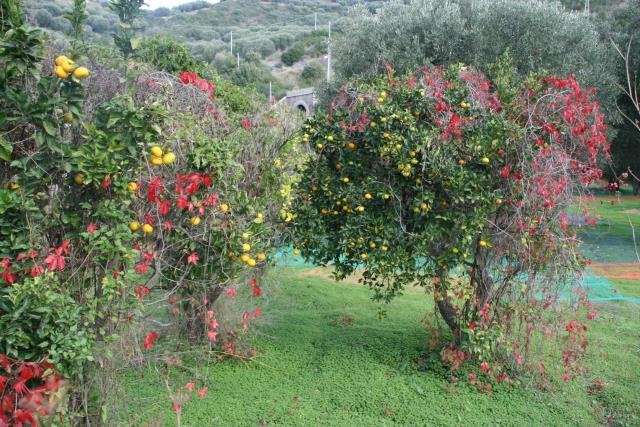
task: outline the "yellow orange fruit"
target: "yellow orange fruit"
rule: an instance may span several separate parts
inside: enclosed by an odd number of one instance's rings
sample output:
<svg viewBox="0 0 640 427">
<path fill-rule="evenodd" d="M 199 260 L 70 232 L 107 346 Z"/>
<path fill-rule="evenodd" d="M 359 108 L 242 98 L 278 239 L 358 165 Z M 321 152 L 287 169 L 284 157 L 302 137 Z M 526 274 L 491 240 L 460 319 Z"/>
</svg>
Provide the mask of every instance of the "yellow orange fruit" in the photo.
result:
<svg viewBox="0 0 640 427">
<path fill-rule="evenodd" d="M 247 262 L 248 262 L 250 258 L 249 255 L 245 254 L 242 254 L 240 257 L 241 261 L 246 263 Z"/>
<path fill-rule="evenodd" d="M 480 240 L 479 244 L 481 247 L 485 247 L 489 245 L 488 244 L 486 241 L 482 240 Z"/>
<path fill-rule="evenodd" d="M 60 65 L 64 70 L 65 72 L 70 73 L 74 72 L 74 71 L 77 67 L 77 65 L 71 60 L 67 60 L 69 61 L 64 62 Z"/>
<path fill-rule="evenodd" d="M 158 157 L 162 157 L 164 153 L 161 147 L 157 146 L 152 146 L 150 150 L 150 152 L 153 156 Z"/>
<path fill-rule="evenodd" d="M 364 199 L 370 200 L 374 197 L 369 193 L 366 193 L 364 197 L 366 198 Z"/>
<path fill-rule="evenodd" d="M 68 78 L 69 74 L 64 70 L 62 66 L 55 66 L 54 71 L 54 72 L 58 78 L 64 79 Z"/>
<path fill-rule="evenodd" d="M 242 246 L 243 253 L 244 252 L 249 252 L 251 250 L 251 246 L 249 244 L 245 243 Z"/>
<path fill-rule="evenodd" d="M 301 252 L 297 249 L 294 249 L 293 251 L 293 255 L 298 256 L 300 253 Z"/>
<path fill-rule="evenodd" d="M 135 192 L 138 188 L 138 184 L 135 182 L 129 182 L 128 187 L 127 185 L 127 190 L 133 192 Z"/>
<path fill-rule="evenodd" d="M 16 190 L 20 188 L 20 186 L 19 184 L 15 182 L 11 182 L 9 185 L 9 188 L 12 190 Z"/>
<path fill-rule="evenodd" d="M 62 55 L 55 57 L 55 65 L 60 66 L 61 66 L 65 63 L 70 61 L 70 60 L 67 56 L 63 55 Z"/>
<path fill-rule="evenodd" d="M 136 232 L 140 227 L 140 223 L 137 221 L 133 221 L 129 223 L 129 228 L 132 232 Z"/>
<path fill-rule="evenodd" d="M 174 153 L 172 152 L 168 152 L 162 156 L 162 163 L 166 165 L 170 165 L 171 164 L 175 161 L 176 157 Z"/>
<path fill-rule="evenodd" d="M 151 159 L 151 164 L 155 166 L 159 166 L 163 165 L 163 161 L 161 157 L 152 156 Z"/>
<path fill-rule="evenodd" d="M 481 163 L 487 165 L 490 163 L 490 159 L 488 157 L 484 157 L 481 159 Z"/>
<path fill-rule="evenodd" d="M 147 223 L 142 226 L 142 230 L 144 234 L 149 234 L 153 232 L 153 226 Z"/>
<path fill-rule="evenodd" d="M 191 218 L 190 217 L 190 221 L 191 225 L 196 226 L 200 224 L 201 222 L 201 218 L 199 216 L 195 216 Z"/>
<path fill-rule="evenodd" d="M 229 210 L 230 209 L 228 204 L 224 203 L 223 202 L 220 206 L 220 211 L 223 213 L 227 213 Z"/>
<path fill-rule="evenodd" d="M 86 67 L 77 67 L 73 72 L 73 76 L 78 79 L 83 79 L 89 76 L 90 72 L 89 71 Z"/>
<path fill-rule="evenodd" d="M 84 184 L 85 180 L 85 176 L 81 173 L 77 173 L 74 177 L 74 181 L 77 185 L 81 185 Z"/>
<path fill-rule="evenodd" d="M 246 262 L 248 266 L 252 267 L 256 266 L 257 263 L 255 259 L 251 258 L 249 258 L 247 262 Z"/>
<path fill-rule="evenodd" d="M 257 259 L 262 262 L 266 260 L 266 254 L 262 252 L 261 252 L 256 255 L 256 257 Z"/>
</svg>

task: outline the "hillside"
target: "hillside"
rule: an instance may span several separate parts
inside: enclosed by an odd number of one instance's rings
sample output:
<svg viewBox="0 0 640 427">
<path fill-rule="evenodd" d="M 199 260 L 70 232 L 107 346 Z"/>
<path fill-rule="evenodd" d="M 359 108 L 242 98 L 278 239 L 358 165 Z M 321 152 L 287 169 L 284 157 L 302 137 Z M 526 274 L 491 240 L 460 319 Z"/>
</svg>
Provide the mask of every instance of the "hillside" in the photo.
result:
<svg viewBox="0 0 640 427">
<path fill-rule="evenodd" d="M 288 0 L 270 1 L 248 0 L 228 0 L 213 4 L 202 1 L 197 1 L 172 8 L 160 8 L 144 12 L 144 16 L 139 25 L 142 36 L 170 36 L 187 45 L 197 58 L 212 65 L 222 74 L 241 84 L 252 82 L 264 90 L 272 80 L 277 93 L 281 94 L 285 89 L 318 84 L 324 76 L 325 66 L 323 57 L 326 52 L 326 45 L 328 24 L 339 20 L 346 12 L 353 0 L 337 2 L 310 0 Z M 70 8 L 71 0 L 25 0 L 27 20 L 30 24 L 55 33 L 66 32 L 71 28 L 62 15 Z M 101 44 L 112 44 L 111 35 L 118 21 L 117 16 L 108 8 L 108 0 L 87 0 L 87 38 Z M 625 0 L 590 0 L 592 13 L 607 12 L 620 5 Z M 565 6 L 574 10 L 584 10 L 584 0 L 562 0 Z M 375 1 L 366 3 L 373 9 L 383 1 Z M 232 32 L 233 36 L 233 55 L 230 51 Z M 240 60 L 242 70 L 237 67 L 237 54 Z"/>
</svg>

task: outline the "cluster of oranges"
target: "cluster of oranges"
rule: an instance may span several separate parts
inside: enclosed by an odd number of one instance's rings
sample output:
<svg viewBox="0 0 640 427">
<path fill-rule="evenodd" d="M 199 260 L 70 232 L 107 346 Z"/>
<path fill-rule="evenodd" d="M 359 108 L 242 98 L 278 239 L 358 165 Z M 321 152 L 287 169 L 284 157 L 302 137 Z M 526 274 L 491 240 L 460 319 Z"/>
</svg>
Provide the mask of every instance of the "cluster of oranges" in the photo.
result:
<svg viewBox="0 0 640 427">
<path fill-rule="evenodd" d="M 61 79 L 67 79 L 71 75 L 76 79 L 80 80 L 85 78 L 89 76 L 90 72 L 87 68 L 82 66 L 78 66 L 74 61 L 63 55 L 61 55 L 55 58 L 55 64 L 54 71 L 55 75 Z"/>
<path fill-rule="evenodd" d="M 256 253 L 254 258 L 249 254 L 252 249 L 251 245 L 247 242 L 250 238 L 249 233 L 242 233 L 242 239 L 246 242 L 242 244 L 242 252 L 243 252 L 240 256 L 240 260 L 248 266 L 251 267 L 255 267 L 258 262 L 262 262 L 266 261 L 266 255 L 264 252 L 260 252 Z"/>
<path fill-rule="evenodd" d="M 157 146 L 153 146 L 150 150 L 151 158 L 151 164 L 155 166 L 170 165 L 177 159 L 174 153 L 170 151 L 165 152 L 161 147 Z"/>
<path fill-rule="evenodd" d="M 144 235 L 150 234 L 154 231 L 153 226 L 150 224 L 146 223 L 142 225 L 137 221 L 133 221 L 129 223 L 129 228 L 132 232 L 136 232 L 141 229 Z"/>
</svg>

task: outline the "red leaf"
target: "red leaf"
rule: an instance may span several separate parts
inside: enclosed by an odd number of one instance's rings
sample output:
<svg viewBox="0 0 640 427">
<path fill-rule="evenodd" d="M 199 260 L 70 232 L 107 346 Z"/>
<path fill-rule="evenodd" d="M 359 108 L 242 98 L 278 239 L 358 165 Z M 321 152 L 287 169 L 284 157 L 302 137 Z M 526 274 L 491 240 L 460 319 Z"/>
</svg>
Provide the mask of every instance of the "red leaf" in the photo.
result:
<svg viewBox="0 0 640 427">
<path fill-rule="evenodd" d="M 190 264 L 196 265 L 199 259 L 198 255 L 196 252 L 192 252 L 187 258 L 187 263 Z"/>
<path fill-rule="evenodd" d="M 153 348 L 156 340 L 158 339 L 158 334 L 154 331 L 152 331 L 145 337 L 143 347 L 148 350 Z"/>
</svg>

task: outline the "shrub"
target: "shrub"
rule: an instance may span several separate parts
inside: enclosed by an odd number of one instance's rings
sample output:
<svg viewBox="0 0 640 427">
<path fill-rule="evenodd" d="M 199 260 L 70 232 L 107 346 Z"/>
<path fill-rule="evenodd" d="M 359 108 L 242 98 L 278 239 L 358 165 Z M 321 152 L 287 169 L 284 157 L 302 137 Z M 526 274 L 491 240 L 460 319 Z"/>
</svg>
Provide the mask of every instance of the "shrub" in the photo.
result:
<svg viewBox="0 0 640 427">
<path fill-rule="evenodd" d="M 311 62 L 306 64 L 301 74 L 301 79 L 308 84 L 317 84 L 319 80 L 323 77 L 324 69 L 321 64 L 315 62 Z"/>
<path fill-rule="evenodd" d="M 316 152 L 306 165 L 296 198 L 295 243 L 305 257 L 317 264 L 333 263 L 337 280 L 362 269 L 361 282 L 373 290 L 375 299 L 388 302 L 408 285 L 419 285 L 431 291 L 437 311 L 451 330 L 455 342 L 463 347 L 463 361 L 471 354 L 478 360 L 492 363 L 491 373 L 497 378 L 505 367 L 517 367 L 530 352 L 531 333 L 554 331 L 561 321 L 548 311 L 558 300 L 559 290 L 571 283 L 584 264 L 577 250 L 579 242 L 566 213 L 583 187 L 602 176 L 595 162 L 598 154 L 607 150 L 604 119 L 592 97 L 592 91 L 580 87 L 575 78 L 530 78 L 519 86 L 506 60 L 494 71 L 499 77 L 493 84 L 477 71 L 466 67 L 425 67 L 415 74 L 399 78 L 389 68 L 387 78 L 351 83 L 331 102 L 328 113 L 315 115 L 306 125 L 304 138 Z M 580 372 L 576 361 L 585 349 L 569 347 L 565 367 L 567 376 Z"/>
<path fill-rule="evenodd" d="M 281 59 L 284 64 L 290 66 L 299 61 L 303 57 L 305 52 L 304 45 L 300 43 L 296 43 L 288 49 L 281 55 Z"/>
<path fill-rule="evenodd" d="M 192 55 L 190 51 L 185 45 L 180 43 L 169 37 L 163 36 L 154 36 L 156 37 L 142 39 L 136 52 L 137 57 L 142 61 L 151 65 L 160 70 L 175 74 L 185 71 L 201 71 L 202 66 Z"/>
</svg>

